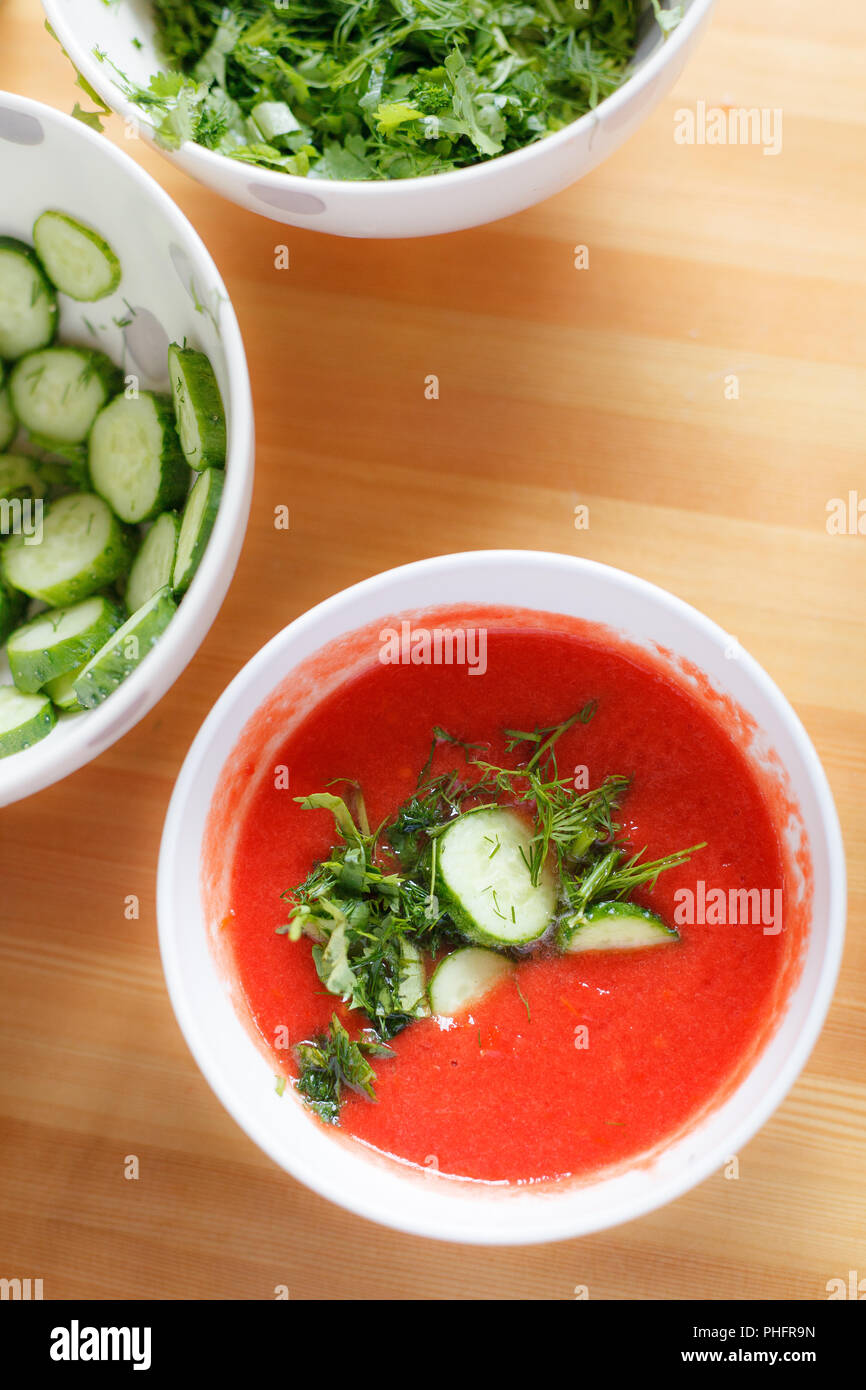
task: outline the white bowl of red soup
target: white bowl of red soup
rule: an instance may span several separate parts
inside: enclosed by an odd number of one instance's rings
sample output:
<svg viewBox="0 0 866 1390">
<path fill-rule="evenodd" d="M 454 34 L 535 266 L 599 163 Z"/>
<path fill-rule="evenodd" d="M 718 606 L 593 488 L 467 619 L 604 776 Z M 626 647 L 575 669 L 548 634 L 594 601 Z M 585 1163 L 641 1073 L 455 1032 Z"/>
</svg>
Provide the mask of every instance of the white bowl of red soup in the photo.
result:
<svg viewBox="0 0 866 1390">
<path fill-rule="evenodd" d="M 236 677 L 205 722 L 184 764 L 168 811 L 159 867 L 160 944 L 174 1008 L 198 1064 L 233 1117 L 276 1162 L 319 1193 L 369 1218 L 424 1236 L 479 1243 L 529 1243 L 576 1236 L 649 1212 L 721 1169 L 779 1105 L 809 1055 L 831 1001 L 844 932 L 845 870 L 838 821 L 820 761 L 795 713 L 765 672 L 710 620 L 669 594 L 625 573 L 577 558 L 528 552 L 480 552 L 422 561 L 368 580 L 324 602 L 277 634 Z"/>
</svg>

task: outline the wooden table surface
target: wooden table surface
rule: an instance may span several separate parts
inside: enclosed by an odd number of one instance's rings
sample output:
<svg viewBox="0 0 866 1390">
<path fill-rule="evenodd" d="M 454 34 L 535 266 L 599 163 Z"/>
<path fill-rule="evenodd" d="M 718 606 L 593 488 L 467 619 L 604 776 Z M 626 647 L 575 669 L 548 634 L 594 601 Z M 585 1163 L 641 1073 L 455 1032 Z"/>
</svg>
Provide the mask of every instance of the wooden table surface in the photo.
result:
<svg viewBox="0 0 866 1390">
<path fill-rule="evenodd" d="M 866 1273 L 866 536 L 828 536 L 827 501 L 866 487 L 866 110 L 866 21 L 861 0 L 833 0 L 816 21 L 813 0 L 722 0 L 702 46 L 670 96 L 624 150 L 570 191 L 507 221 L 459 235 L 406 242 L 352 242 L 282 227 L 219 200 L 111 123 L 110 135 L 157 177 L 199 229 L 226 280 L 244 332 L 254 390 L 258 437 L 256 490 L 245 548 L 230 594 L 207 640 L 169 696 L 120 744 L 63 783 L 0 812 L 0 1276 L 43 1277 L 45 1297 L 269 1299 L 284 1284 L 293 1299 L 571 1299 L 581 1283 L 593 1298 L 824 1298 L 828 1279 Z M 739 1181 L 719 1173 L 666 1209 L 615 1230 L 555 1246 L 484 1251 L 399 1236 L 341 1211 L 279 1172 L 226 1115 L 193 1064 L 170 1010 L 158 957 L 154 892 L 159 835 L 173 781 L 203 716 L 240 666 L 279 628 L 320 599 L 385 567 L 447 551 L 502 546 L 577 552 L 636 572 L 699 606 L 749 649 L 787 693 L 816 743 L 836 795 L 850 860 L 850 925 L 842 974 L 828 1022 L 803 1076 L 772 1120 L 740 1155 Z M 0 85 L 70 111 L 76 96 L 70 67 L 44 32 L 37 0 L 0 0 Z M 677 145 L 673 112 L 698 102 L 783 108 L 784 150 Z M 291 530 L 274 531 L 275 505 L 290 506 Z M 274 269 L 274 246 L 289 244 L 290 270 Z M 590 506 L 590 529 L 574 529 L 576 504 Z M 140 1180 L 124 1180 L 124 1158 L 139 1156 Z M 425 401 L 424 378 L 439 376 L 440 400 Z M 123 916 L 128 894 L 141 898 L 139 921 Z M 590 248 L 589 270 L 573 268 L 577 244 Z"/>
</svg>

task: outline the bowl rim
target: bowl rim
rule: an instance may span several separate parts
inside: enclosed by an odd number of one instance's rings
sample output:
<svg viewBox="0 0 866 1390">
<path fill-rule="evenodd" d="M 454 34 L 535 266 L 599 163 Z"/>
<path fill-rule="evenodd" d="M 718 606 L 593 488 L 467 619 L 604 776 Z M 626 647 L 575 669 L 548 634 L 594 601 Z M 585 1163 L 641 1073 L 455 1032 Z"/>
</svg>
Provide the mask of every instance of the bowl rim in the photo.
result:
<svg viewBox="0 0 866 1390">
<path fill-rule="evenodd" d="M 55 125 L 99 151 L 99 157 L 123 170 L 165 217 L 172 234 L 189 253 L 194 266 L 207 274 L 207 283 L 220 297 L 218 332 L 224 351 L 229 435 L 221 506 L 203 558 L 177 613 L 155 647 L 108 701 L 78 717 L 61 744 L 54 746 L 52 735 L 21 753 L 0 762 L 0 805 L 9 804 L 56 783 L 87 764 L 116 742 L 144 717 L 168 691 L 194 656 L 214 620 L 228 590 L 240 554 L 250 509 L 254 463 L 254 425 L 250 378 L 240 328 L 227 288 L 207 247 L 187 217 L 152 176 L 110 140 L 53 107 L 28 97 L 1 91 L 0 107 L 32 116 L 47 126 Z M 143 681 L 149 682 L 149 696 L 142 699 Z"/>
<path fill-rule="evenodd" d="M 523 1216 L 513 1225 L 471 1221 L 468 1213 L 478 1205 L 467 1200 L 460 1219 L 420 1218 L 403 1198 L 391 1208 L 365 1198 L 362 1183 L 348 1189 L 263 1132 L 256 1099 L 232 1094 L 212 1057 L 186 986 L 177 946 L 181 925 L 175 918 L 172 892 L 187 804 L 202 765 L 215 756 L 223 768 L 232 748 L 217 752 L 219 725 L 255 683 L 259 673 L 285 644 L 359 599 L 390 593 L 381 615 L 402 611 L 394 590 L 404 577 L 426 575 L 432 579 L 457 563 L 472 571 L 506 563 L 520 568 L 559 567 L 565 577 L 600 578 L 652 599 L 671 614 L 686 620 L 719 645 L 730 641 L 724 630 L 702 612 L 666 590 L 625 570 L 583 557 L 543 551 L 502 549 L 460 552 L 415 561 L 381 572 L 335 593 L 294 619 L 259 649 L 230 682 L 205 719 L 184 759 L 169 802 L 160 847 L 157 877 L 157 909 L 160 950 L 169 996 L 180 1028 L 197 1065 L 226 1111 L 254 1143 L 284 1171 L 333 1203 L 367 1219 L 408 1234 L 465 1244 L 522 1245 L 561 1241 L 607 1229 L 655 1211 L 704 1181 L 754 1136 L 783 1101 L 807 1062 L 823 1026 L 831 1003 L 841 963 L 846 917 L 846 866 L 840 824 L 827 777 L 810 737 L 784 694 L 760 664 L 744 648 L 738 648 L 738 662 L 768 698 L 800 753 L 815 800 L 828 859 L 829 894 L 826 941 L 805 1023 L 759 1103 L 716 1142 L 639 1200 L 629 1200 L 613 1218 L 605 1208 L 569 1221 L 541 1220 L 545 1192 L 539 1191 L 538 1220 Z M 762 1056 L 759 1052 L 731 1095 L 744 1085 Z M 258 698 L 246 710 L 247 721 L 263 703 Z M 546 1208 L 549 1214 L 558 1204 L 554 1199 Z M 285 668 L 281 680 L 294 668 Z"/>
<path fill-rule="evenodd" d="M 312 195 L 319 186 L 331 196 L 353 200 L 372 196 L 397 202 L 410 197 L 413 191 L 459 187 L 472 177 L 476 182 L 497 177 L 500 172 L 512 173 L 542 150 L 552 151 L 575 140 L 640 93 L 687 44 L 713 8 L 717 0 L 693 0 L 682 21 L 615 91 L 601 101 L 596 107 L 545 138 L 505 154 L 456 170 L 398 180 L 320 180 L 247 165 L 238 166 L 264 190 L 285 190 Z M 139 106 L 126 97 L 113 80 L 106 78 L 105 67 L 78 40 L 72 14 L 72 5 L 61 0 L 42 0 L 43 8 L 68 57 L 113 111 L 136 123 L 151 143 L 156 143 Z M 191 174 L 212 186 L 207 173 L 239 163 L 229 157 L 186 140 L 176 151 L 157 146 L 167 158 L 184 162 Z"/>
</svg>

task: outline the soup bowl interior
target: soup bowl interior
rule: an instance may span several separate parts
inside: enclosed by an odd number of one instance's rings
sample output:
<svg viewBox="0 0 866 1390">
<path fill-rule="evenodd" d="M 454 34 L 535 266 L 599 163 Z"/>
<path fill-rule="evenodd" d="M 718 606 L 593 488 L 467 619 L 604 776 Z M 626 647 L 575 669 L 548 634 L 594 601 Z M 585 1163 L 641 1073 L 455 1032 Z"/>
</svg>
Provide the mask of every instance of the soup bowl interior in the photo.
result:
<svg viewBox="0 0 866 1390">
<path fill-rule="evenodd" d="M 242 340 L 228 294 L 210 255 L 186 218 L 150 176 L 104 138 L 73 119 L 39 103 L 0 92 L 0 232 L 31 243 L 34 220 L 46 209 L 58 209 L 95 227 L 114 249 L 123 270 L 118 290 L 96 303 L 79 303 L 61 294 L 58 340 L 103 349 L 141 389 L 168 389 L 167 352 L 169 341 L 187 342 L 208 354 L 220 385 L 227 421 L 226 483 L 218 516 L 204 559 L 175 617 L 152 652 L 109 699 L 91 712 L 62 718 L 49 736 L 25 751 L 0 760 L 0 806 L 45 787 L 90 761 L 132 727 L 164 694 L 190 660 L 215 617 L 234 572 L 245 530 L 251 494 L 253 433 L 251 395 Z M 0 681 L 11 680 L 4 654 L 0 658 Z"/>
<path fill-rule="evenodd" d="M 205 722 L 181 770 L 167 817 L 159 864 L 158 903 L 161 950 L 172 1002 L 192 1052 L 220 1099 L 241 1126 L 278 1164 L 322 1195 L 368 1218 L 415 1234 L 474 1243 L 531 1243 L 572 1237 L 617 1224 L 664 1204 L 714 1172 L 749 1139 L 783 1098 L 811 1051 L 827 1009 L 837 972 L 844 928 L 844 863 L 836 812 L 819 760 L 794 712 L 762 669 L 709 620 L 671 595 L 620 571 L 576 558 L 529 552 L 479 552 L 424 561 L 372 578 L 322 603 L 278 634 L 236 677 Z M 276 1095 L 272 1068 L 232 1000 L 232 983 L 212 946 L 218 933 L 191 865 L 201 864 L 212 802 L 220 793 L 228 758 L 244 735 L 244 757 L 254 776 L 264 772 L 274 751 L 256 713 L 281 686 L 291 693 L 293 671 L 328 643 L 339 654 L 338 638 L 397 613 L 417 613 L 429 607 L 433 595 L 437 606 L 482 604 L 545 611 L 604 625 L 649 652 L 663 651 L 705 694 L 734 703 L 752 732 L 750 758 L 774 769 L 795 811 L 780 831 L 806 871 L 801 887 L 810 921 L 796 979 L 771 1036 L 738 1085 L 717 1107 L 660 1151 L 590 1181 L 501 1186 L 452 1179 L 396 1162 L 321 1126 L 292 1095 Z"/>
<path fill-rule="evenodd" d="M 605 159 L 637 129 L 676 80 L 716 0 L 683 0 L 684 20 L 664 39 L 653 18 L 650 0 L 645 0 L 631 77 L 589 114 L 536 144 L 462 170 L 414 179 L 352 182 L 304 178 L 251 166 L 189 143 L 168 155 L 185 171 L 227 199 L 276 220 L 334 234 L 353 237 L 413 237 L 459 230 L 505 217 L 545 199 L 583 177 Z M 129 0 L 121 5 L 106 5 L 104 0 L 42 0 L 47 17 L 71 59 L 110 107 L 134 122 L 146 139 L 151 135 L 142 111 L 129 100 L 125 81 L 146 87 L 152 75 L 166 67 L 157 45 L 152 3 L 147 0 Z"/>
</svg>

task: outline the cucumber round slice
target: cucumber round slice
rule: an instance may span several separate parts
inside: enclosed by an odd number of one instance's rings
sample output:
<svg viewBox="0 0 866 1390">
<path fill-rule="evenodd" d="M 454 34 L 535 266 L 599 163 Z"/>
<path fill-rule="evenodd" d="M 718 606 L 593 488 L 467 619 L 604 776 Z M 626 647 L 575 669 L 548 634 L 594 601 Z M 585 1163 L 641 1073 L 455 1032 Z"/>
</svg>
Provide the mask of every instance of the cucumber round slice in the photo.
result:
<svg viewBox="0 0 866 1390">
<path fill-rule="evenodd" d="M 120 262 L 106 241 L 95 231 L 62 212 L 50 210 L 42 214 L 34 223 L 33 238 L 37 253 L 48 276 L 56 288 L 75 300 L 91 302 L 105 297 L 116 289 L 122 279 Z"/>
<path fill-rule="evenodd" d="M 0 643 L 4 642 L 9 633 L 13 630 L 20 621 L 27 604 L 26 596 L 9 588 L 0 579 Z"/>
<path fill-rule="evenodd" d="M 119 605 L 103 596 L 93 596 L 69 608 L 46 611 L 12 633 L 7 643 L 7 656 L 15 685 L 24 693 L 35 693 L 50 681 L 84 665 L 123 623 L 123 611 Z"/>
<path fill-rule="evenodd" d="M 581 921 L 559 928 L 556 939 L 557 948 L 567 953 L 595 950 L 625 950 L 671 944 L 679 940 L 679 933 L 651 911 L 628 902 L 612 901 L 595 904 L 584 913 Z"/>
<path fill-rule="evenodd" d="M 174 417 L 170 398 L 149 392 L 141 392 L 135 397 L 117 396 L 97 414 L 89 435 L 89 470 L 93 489 L 104 497 L 120 519 L 131 524 L 143 522 L 182 502 L 187 492 L 190 476 L 174 426 Z"/>
<path fill-rule="evenodd" d="M 32 248 L 17 239 L 0 236 L 0 357 L 12 359 L 45 347 L 54 340 L 58 316 L 56 293 Z"/>
<path fill-rule="evenodd" d="M 56 718 L 51 702 L 45 695 L 23 695 L 13 685 L 0 686 L 0 758 L 25 750 L 46 736 L 54 726 Z"/>
<path fill-rule="evenodd" d="M 448 955 L 439 963 L 431 979 L 429 990 L 431 1007 L 434 1014 L 441 1017 L 454 1017 L 475 1003 L 515 969 L 514 965 L 508 958 L 494 951 L 478 947 L 465 947 Z"/>
<path fill-rule="evenodd" d="M 77 444 L 85 439 L 98 412 L 105 402 L 122 385 L 122 374 L 105 355 L 97 351 L 73 347 L 55 347 L 28 354 L 15 365 L 10 377 L 10 389 L 13 407 L 20 421 L 30 432 L 53 441 L 58 445 Z"/>
<path fill-rule="evenodd" d="M 224 472 L 219 469 L 209 468 L 200 473 L 191 491 L 183 513 L 172 580 L 175 593 L 183 594 L 189 586 L 203 556 L 217 515 L 224 482 Z"/>
<path fill-rule="evenodd" d="M 75 694 L 83 707 L 92 708 L 107 698 L 145 657 L 160 637 L 177 610 L 169 589 L 165 588 L 156 594 L 124 623 L 85 666 L 74 685 Z"/>
<path fill-rule="evenodd" d="M 481 945 L 503 948 L 529 944 L 544 935 L 553 920 L 558 890 L 556 875 L 549 862 L 542 867 L 537 884 L 533 884 L 529 867 L 532 855 L 533 829 L 514 811 L 503 806 L 470 811 L 456 818 L 435 842 L 438 879 L 450 915 L 464 936 Z"/>
<path fill-rule="evenodd" d="M 75 713 L 80 712 L 85 708 L 81 704 L 75 692 L 75 683 L 84 668 L 84 664 L 45 684 L 44 692 L 62 713 Z"/>
<path fill-rule="evenodd" d="M 5 450 L 13 440 L 18 430 L 18 422 L 13 409 L 8 384 L 3 384 L 0 388 L 0 450 Z"/>
<path fill-rule="evenodd" d="M 15 454 L 0 454 L 0 498 L 27 497 L 35 499 L 43 499 L 48 496 L 56 480 L 55 474 L 38 460 L 27 455 Z"/>
<path fill-rule="evenodd" d="M 132 611 L 136 610 L 161 588 L 171 585 L 180 529 L 180 518 L 176 512 L 165 512 L 156 519 L 145 537 L 130 570 L 125 596 L 128 608 Z"/>
<path fill-rule="evenodd" d="M 16 535 L 6 540 L 0 552 L 0 567 L 8 584 L 52 607 L 66 606 L 110 586 L 129 569 L 134 549 L 134 535 L 115 517 L 103 499 L 91 493 L 78 492 L 64 496 L 49 505 L 44 514 L 41 544 L 28 544 L 28 537 Z"/>
<path fill-rule="evenodd" d="M 197 471 L 210 467 L 225 466 L 226 444 L 225 414 L 217 380 L 208 357 L 200 351 L 171 344 L 168 354 L 168 366 L 177 425 L 183 451 L 188 465 Z"/>
</svg>

